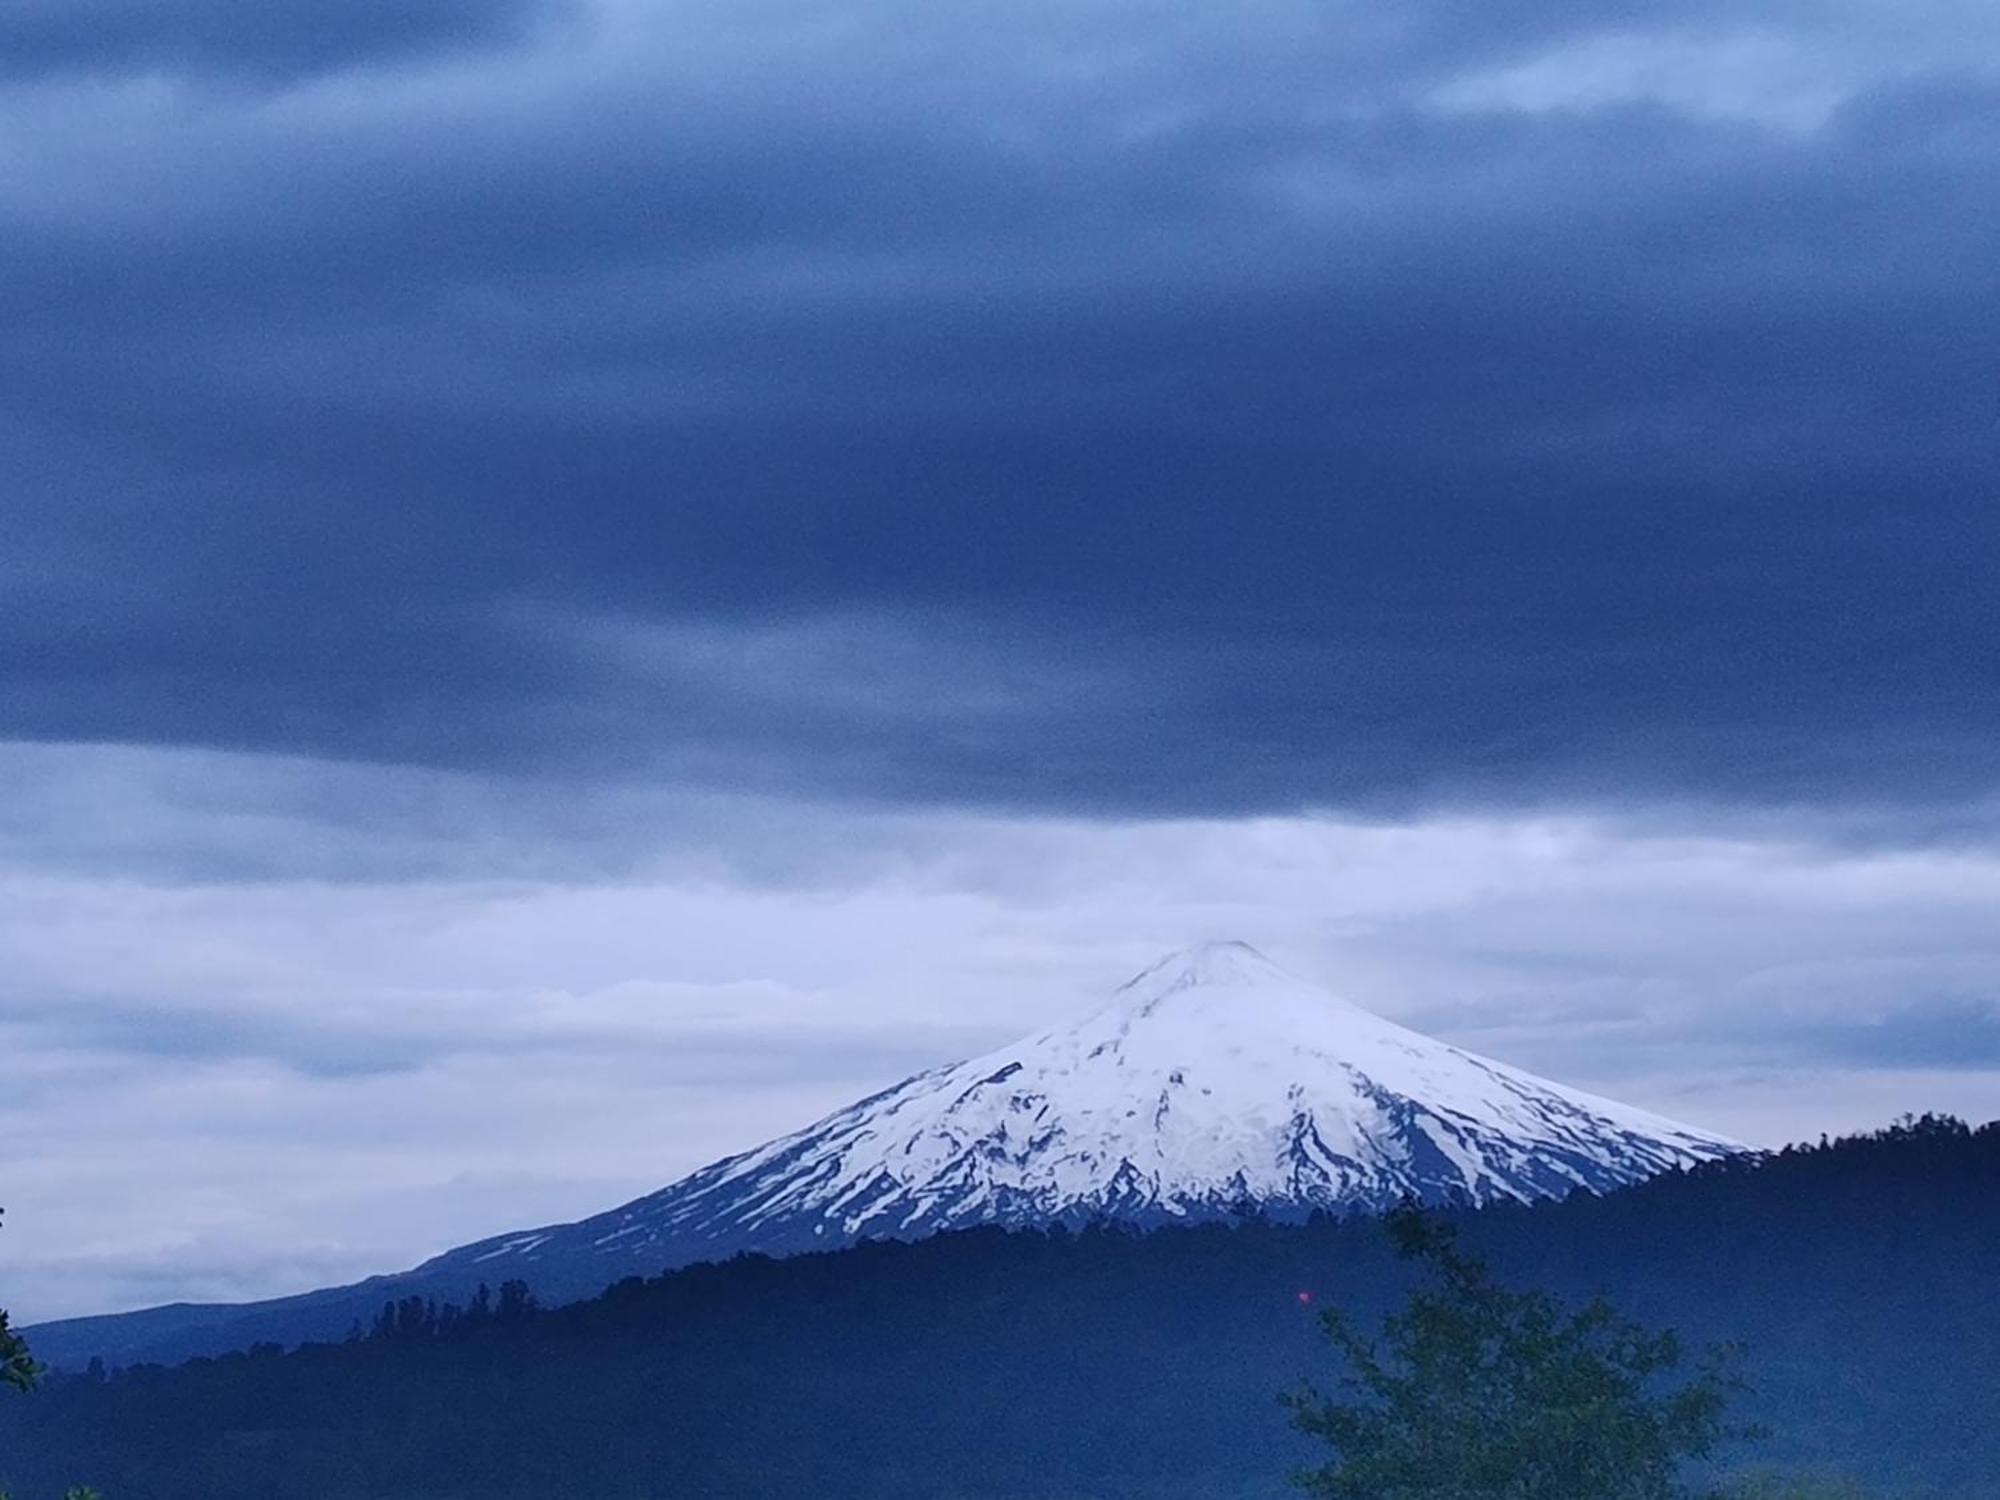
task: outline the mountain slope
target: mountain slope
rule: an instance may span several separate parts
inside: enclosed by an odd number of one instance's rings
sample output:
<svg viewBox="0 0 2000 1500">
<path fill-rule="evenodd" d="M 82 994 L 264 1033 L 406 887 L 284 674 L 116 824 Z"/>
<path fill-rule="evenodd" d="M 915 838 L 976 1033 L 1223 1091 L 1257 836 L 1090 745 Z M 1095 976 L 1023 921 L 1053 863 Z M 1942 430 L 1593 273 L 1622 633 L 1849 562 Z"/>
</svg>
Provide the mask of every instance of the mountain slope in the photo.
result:
<svg viewBox="0 0 2000 1500">
<path fill-rule="evenodd" d="M 1741 1150 L 1731 1141 L 1555 1084 L 1424 1037 L 1296 979 L 1243 943 L 1213 943 L 1170 956 L 1128 983 L 1102 1008 L 975 1059 L 922 1073 L 797 1132 L 704 1169 L 651 1196 L 581 1223 L 492 1239 L 438 1258 L 433 1267 L 481 1265 L 534 1280 L 530 1267 L 561 1259 L 649 1252 L 656 1262 L 843 1245 L 867 1238 L 914 1237 L 979 1223 L 1027 1225 L 1109 1218 L 1147 1225 L 1233 1216 L 1247 1207 L 1278 1216 L 1381 1210 L 1410 1195 L 1428 1202 L 1524 1201 L 1625 1185 L 1664 1170 Z"/>
<path fill-rule="evenodd" d="M 464 1297 L 477 1283 L 521 1278 L 552 1302 L 590 1295 L 616 1279 L 749 1251 L 782 1254 L 885 1238 L 917 1238 L 966 1225 L 1074 1225 L 1106 1219 L 1146 1226 L 1241 1217 L 1246 1212 L 1281 1219 L 1379 1210 L 1409 1196 L 1433 1203 L 1528 1201 L 1612 1188 L 1742 1149 L 1728 1140 L 1556 1084 L 1419 1035 L 1294 978 L 1242 943 L 1213 943 L 1170 956 L 1130 982 L 1098 1009 L 975 1059 L 927 1071 L 767 1145 L 708 1166 L 650 1196 L 581 1222 L 503 1235 L 454 1250 L 402 1275 L 251 1307 L 180 1308 L 43 1326 L 36 1345 L 51 1359 L 171 1357 L 269 1340 L 335 1337 L 393 1296 Z"/>
</svg>

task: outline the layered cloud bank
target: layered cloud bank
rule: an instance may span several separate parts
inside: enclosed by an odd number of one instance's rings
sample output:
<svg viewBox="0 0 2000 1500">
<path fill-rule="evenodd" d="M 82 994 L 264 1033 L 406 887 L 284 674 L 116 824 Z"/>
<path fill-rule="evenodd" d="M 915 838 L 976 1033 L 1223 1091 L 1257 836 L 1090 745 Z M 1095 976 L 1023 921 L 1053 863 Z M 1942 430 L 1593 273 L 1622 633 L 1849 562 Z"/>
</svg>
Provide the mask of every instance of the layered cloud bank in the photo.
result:
<svg viewBox="0 0 2000 1500">
<path fill-rule="evenodd" d="M 2000 196 L 2000 37 L 1990 6 L 1967 3 L 1708 6 L 1160 4 L 461 3 L 440 7 L 104 3 L 16 7 L 0 26 L 0 135 L 15 144 L 0 205 L 0 455 L 10 476 L 0 580 L 0 683 L 15 736 L 189 745 L 517 772 L 642 772 L 725 789 L 1160 814 L 1426 803 L 1545 789 L 1776 800 L 1945 802 L 1987 789 L 1996 711 L 1992 595 L 1994 219 L 1971 208 Z"/>
<path fill-rule="evenodd" d="M 11 1063 L 0 1150 L 7 1302 L 28 1317 L 197 1295 L 261 1295 L 389 1267 L 484 1230 L 600 1206 L 925 1063 L 1010 1035 L 1193 937 L 1238 934 L 1416 1027 L 1755 1140 L 1874 1122 L 1905 1108 L 1999 1109 L 1993 744 L 2000 727 L 1992 330 L 2000 323 L 2000 10 L 1968 0 L 1677 5 L 969 0 L 461 0 L 417 7 L 351 0 L 15 0 L 0 38 L 0 1033 Z"/>
</svg>

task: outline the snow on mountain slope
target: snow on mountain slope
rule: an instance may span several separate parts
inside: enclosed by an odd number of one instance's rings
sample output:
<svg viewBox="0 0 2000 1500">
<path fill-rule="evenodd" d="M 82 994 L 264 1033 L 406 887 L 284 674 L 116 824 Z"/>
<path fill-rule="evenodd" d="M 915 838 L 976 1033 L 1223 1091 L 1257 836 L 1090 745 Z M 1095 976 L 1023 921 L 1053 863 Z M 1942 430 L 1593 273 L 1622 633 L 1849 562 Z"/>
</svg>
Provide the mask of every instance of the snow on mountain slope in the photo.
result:
<svg viewBox="0 0 2000 1500">
<path fill-rule="evenodd" d="M 1107 1006 L 976 1059 L 924 1072 L 795 1133 L 709 1166 L 651 1196 L 583 1222 L 500 1237 L 448 1253 L 419 1269 L 575 1283 L 751 1250 L 777 1253 L 982 1224 L 1077 1224 L 1106 1217 L 1149 1226 L 1257 1211 L 1278 1216 L 1381 1210 L 1410 1194 L 1429 1202 L 1527 1200 L 1623 1186 L 1663 1170 L 1743 1150 L 1732 1141 L 1546 1081 L 1414 1033 L 1296 979 L 1244 944 L 1217 942 L 1168 957 L 1120 989 Z"/>
</svg>

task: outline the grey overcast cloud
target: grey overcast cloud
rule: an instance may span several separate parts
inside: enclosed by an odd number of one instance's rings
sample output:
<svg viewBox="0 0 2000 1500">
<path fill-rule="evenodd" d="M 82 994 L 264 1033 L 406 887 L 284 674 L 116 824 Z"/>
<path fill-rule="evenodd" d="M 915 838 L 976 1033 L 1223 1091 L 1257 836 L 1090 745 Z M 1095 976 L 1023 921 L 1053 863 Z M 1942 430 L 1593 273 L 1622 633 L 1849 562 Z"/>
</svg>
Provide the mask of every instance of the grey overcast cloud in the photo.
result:
<svg viewBox="0 0 2000 1500">
<path fill-rule="evenodd" d="M 266 1296 L 396 1268 L 478 1235 L 600 1209 L 925 1065 L 1007 1040 L 1192 939 L 1239 936 L 1393 1018 L 1512 1062 L 1759 1143 L 1881 1123 L 1910 1108 L 2000 1116 L 2000 213 L 2000 35 L 1991 0 L 1763 0 L 1655 5 L 1555 0 L 960 0 L 10 0 L 0 14 L 0 881 L 0 1260 L 18 1321 L 193 1298 Z"/>
</svg>

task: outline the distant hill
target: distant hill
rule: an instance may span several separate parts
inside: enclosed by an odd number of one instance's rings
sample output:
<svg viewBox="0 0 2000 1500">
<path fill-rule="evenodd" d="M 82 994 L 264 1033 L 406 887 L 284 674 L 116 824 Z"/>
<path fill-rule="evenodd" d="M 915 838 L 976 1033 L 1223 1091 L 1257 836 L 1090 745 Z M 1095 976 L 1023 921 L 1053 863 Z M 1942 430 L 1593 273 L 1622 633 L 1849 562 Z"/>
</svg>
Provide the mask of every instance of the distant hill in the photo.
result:
<svg viewBox="0 0 2000 1500">
<path fill-rule="evenodd" d="M 781 1260 L 746 1258 L 622 1284 L 596 1300 L 546 1312 L 494 1300 L 472 1316 L 415 1301 L 388 1309 L 363 1341 L 67 1379 L 0 1407 L 0 1481 L 31 1500 L 87 1479 L 114 1500 L 769 1500 L 1258 1500 L 1274 1494 L 1297 1451 L 1273 1393 L 1327 1363 L 1311 1308 L 1331 1301 L 1371 1317 L 1394 1303 L 1405 1275 L 1371 1221 L 1277 1224 L 1252 1221 L 1148 1233 L 1115 1228 L 1053 1233 L 978 1230 Z M 1743 1340 L 1757 1394 L 1746 1410 L 1777 1430 L 1763 1458 L 1833 1464 L 1915 1496 L 1992 1497 L 2000 1446 L 2000 1129 L 1928 1118 L 1855 1140 L 1678 1170 L 1614 1194 L 1462 1212 L 1466 1240 L 1508 1278 L 1578 1296 L 1599 1287 L 1641 1320 L 1677 1326 L 1690 1340 Z"/>
<path fill-rule="evenodd" d="M 844 1247 L 872 1238 L 910 1239 L 985 1224 L 1016 1228 L 1115 1222 L 1143 1227 L 1238 1219 L 1248 1210 L 1279 1219 L 1381 1211 L 1409 1196 L 1434 1205 L 1534 1200 L 1625 1186 L 1662 1170 L 1742 1151 L 1728 1139 L 1545 1080 L 1421 1035 L 1294 977 L 1242 942 L 1212 942 L 1169 955 L 1084 1013 L 979 1058 L 928 1070 L 767 1145 L 708 1166 L 654 1194 L 578 1223 L 515 1231 L 452 1251 L 400 1276 L 250 1306 L 172 1307 L 32 1329 L 46 1360 L 76 1366 L 96 1354 L 122 1363 L 337 1336 L 389 1295 L 465 1299 L 479 1282 L 521 1277 L 548 1303 L 592 1296 L 617 1279 L 750 1251 L 780 1254 Z"/>
</svg>

